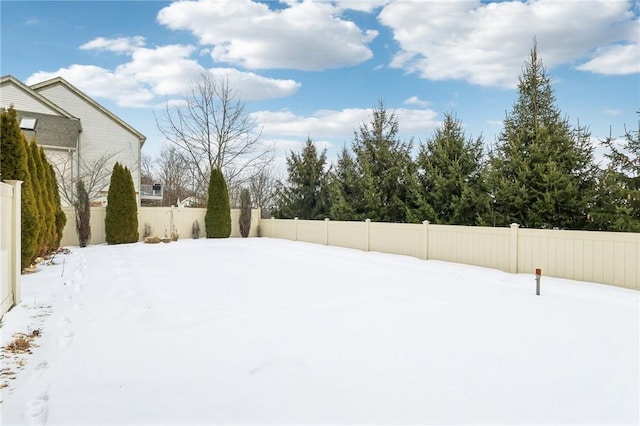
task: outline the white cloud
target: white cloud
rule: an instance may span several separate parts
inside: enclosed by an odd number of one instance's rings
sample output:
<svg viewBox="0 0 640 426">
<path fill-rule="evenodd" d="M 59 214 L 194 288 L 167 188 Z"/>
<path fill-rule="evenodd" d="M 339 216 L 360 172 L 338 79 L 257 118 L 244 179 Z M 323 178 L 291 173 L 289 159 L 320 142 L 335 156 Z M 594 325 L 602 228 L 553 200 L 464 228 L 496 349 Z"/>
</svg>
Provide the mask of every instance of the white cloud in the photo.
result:
<svg viewBox="0 0 640 426">
<path fill-rule="evenodd" d="M 315 140 L 322 140 L 343 137 L 345 142 L 350 141 L 355 130 L 363 123 L 369 123 L 372 110 L 368 108 L 351 108 L 340 110 L 320 110 L 309 116 L 299 116 L 287 110 L 277 111 L 261 111 L 253 113 L 252 117 L 262 126 L 265 135 L 296 136 L 304 139 L 308 136 Z M 415 134 L 428 134 L 440 124 L 437 120 L 438 113 L 429 109 L 412 109 L 400 108 L 395 110 L 399 123 L 400 131 Z"/>
<path fill-rule="evenodd" d="M 61 68 L 53 72 L 46 72 L 42 71 L 38 72 L 26 79 L 26 84 L 29 85 L 56 77 L 61 77 L 92 97 L 109 99 L 115 101 L 119 106 L 134 107 L 139 107 L 147 105 L 155 96 L 151 91 L 125 75 L 115 73 L 103 68 L 91 65 L 79 65 L 75 64 L 67 68 Z"/>
<path fill-rule="evenodd" d="M 244 100 L 252 100 L 276 98 L 290 95 L 299 89 L 300 84 L 293 80 L 283 80 L 267 78 L 254 73 L 244 72 L 229 68 L 214 68 L 207 70 L 191 57 L 198 52 L 194 46 L 177 44 L 173 45 L 157 46 L 152 48 L 144 47 L 144 38 L 139 37 L 113 39 L 97 38 L 80 47 L 86 50 L 102 50 L 125 54 L 129 57 L 128 61 L 117 66 L 112 70 L 90 65 L 75 65 L 52 72 L 37 72 L 26 80 L 30 84 L 57 76 L 61 76 L 91 96 L 108 99 L 120 106 L 137 107 L 149 106 L 157 102 L 158 97 L 179 96 L 188 92 L 192 82 L 198 79 L 201 74 L 208 72 L 217 77 L 228 77 L 231 85 Z"/>
<path fill-rule="evenodd" d="M 125 37 L 110 39 L 99 37 L 84 44 L 79 47 L 82 50 L 103 50 L 118 53 L 127 53 L 131 52 L 137 48 L 145 45 L 145 38 L 141 36 L 136 36 L 134 37 Z"/>
<path fill-rule="evenodd" d="M 612 116 L 619 116 L 623 114 L 622 110 L 618 109 L 607 109 L 603 112 L 606 114 Z"/>
<path fill-rule="evenodd" d="M 640 44 L 636 43 L 634 44 L 620 45 L 601 48 L 596 51 L 596 57 L 585 63 L 577 67 L 578 70 L 589 71 L 600 74 L 613 75 L 620 75 L 631 74 L 640 72 Z"/>
<path fill-rule="evenodd" d="M 391 66 L 405 69 L 432 80 L 457 79 L 484 86 L 514 87 L 535 37 L 538 43 L 538 53 L 548 68 L 560 64 L 573 64 L 591 58 L 595 50 L 595 64 L 582 66 L 595 68 L 604 73 L 616 73 L 615 57 L 621 52 L 606 46 L 638 39 L 629 1 L 592 0 L 587 5 L 583 2 L 548 0 L 509 1 L 486 3 L 475 1 L 425 2 L 396 1 L 386 6 L 379 15 L 380 22 L 393 30 L 395 39 L 401 48 L 392 61 Z M 613 56 L 611 62 L 599 57 Z M 606 50 L 597 52 L 598 46 Z"/>
<path fill-rule="evenodd" d="M 302 85 L 291 78 L 286 80 L 267 78 L 251 72 L 243 72 L 233 68 L 213 68 L 208 71 L 213 75 L 219 78 L 228 78 L 231 86 L 235 88 L 242 99 L 249 100 L 259 100 L 276 98 L 288 96 L 296 92 Z"/>
<path fill-rule="evenodd" d="M 173 30 L 184 30 L 192 32 L 199 40 L 200 44 L 212 47 L 211 56 L 216 61 L 252 69 L 286 68 L 305 70 L 319 70 L 359 64 L 374 56 L 367 45 L 378 35 L 374 30 L 362 30 L 352 22 L 340 17 L 341 9 L 329 2 L 293 1 L 282 2 L 277 9 L 271 10 L 267 4 L 246 0 L 195 1 L 187 0 L 173 3 L 159 11 L 157 21 Z"/>
<path fill-rule="evenodd" d="M 428 101 L 422 100 L 417 96 L 413 96 L 403 101 L 403 104 L 410 105 L 416 105 L 421 107 L 425 107 L 429 105 L 430 104 Z"/>
</svg>

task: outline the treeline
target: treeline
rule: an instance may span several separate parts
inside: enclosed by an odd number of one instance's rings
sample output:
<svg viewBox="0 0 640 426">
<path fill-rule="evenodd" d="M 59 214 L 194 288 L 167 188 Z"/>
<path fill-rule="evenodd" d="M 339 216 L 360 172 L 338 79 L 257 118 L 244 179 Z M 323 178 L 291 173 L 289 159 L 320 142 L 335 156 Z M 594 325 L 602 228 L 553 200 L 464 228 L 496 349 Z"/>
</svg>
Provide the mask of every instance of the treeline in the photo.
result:
<svg viewBox="0 0 640 426">
<path fill-rule="evenodd" d="M 524 227 L 640 232 L 640 124 L 638 131 L 625 131 L 623 143 L 610 138 L 600 142 L 606 147 L 607 166 L 601 169 L 593 159 L 594 148 L 588 128 L 578 125 L 573 127 L 558 109 L 548 75 L 534 47 L 519 79 L 518 98 L 504 120 L 504 127 L 492 149 L 485 151 L 483 139 L 467 137 L 459 119 L 451 113 L 446 114 L 442 124 L 429 139 L 419 145 L 415 156 L 413 143 L 398 140 L 399 123 L 395 114 L 387 110 L 382 101 L 374 109 L 369 123 L 362 123 L 354 133 L 350 149 L 344 147 L 334 164 L 329 167 L 325 150 L 318 152 L 312 140 L 308 139 L 301 153 L 292 152 L 287 158 L 288 180 L 279 183 L 274 216 L 282 218 L 353 220 L 369 220 L 387 222 L 420 222 L 424 220 L 439 224 L 500 226 L 517 223 Z"/>
<path fill-rule="evenodd" d="M 66 216 L 62 210 L 55 173 L 53 167 L 49 162 L 42 147 L 38 147 L 35 140 L 28 141 L 22 132 L 18 123 L 16 111 L 12 108 L 0 112 L 1 123 L 0 136 L 0 179 L 5 180 L 22 180 L 22 203 L 21 230 L 22 234 L 21 263 L 23 269 L 32 265 L 36 258 L 47 256 L 59 248 L 63 230 L 66 222 Z"/>
</svg>

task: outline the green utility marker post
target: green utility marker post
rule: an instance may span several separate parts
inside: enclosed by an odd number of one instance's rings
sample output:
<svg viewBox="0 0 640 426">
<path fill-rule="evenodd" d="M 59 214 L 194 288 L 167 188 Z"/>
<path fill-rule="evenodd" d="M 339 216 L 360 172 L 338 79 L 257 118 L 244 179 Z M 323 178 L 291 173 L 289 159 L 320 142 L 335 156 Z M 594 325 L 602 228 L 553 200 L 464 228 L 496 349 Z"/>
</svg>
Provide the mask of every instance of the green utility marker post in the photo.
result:
<svg viewBox="0 0 640 426">
<path fill-rule="evenodd" d="M 541 268 L 537 268 L 535 272 L 536 280 L 536 295 L 540 296 L 540 286 L 541 272 Z"/>
</svg>

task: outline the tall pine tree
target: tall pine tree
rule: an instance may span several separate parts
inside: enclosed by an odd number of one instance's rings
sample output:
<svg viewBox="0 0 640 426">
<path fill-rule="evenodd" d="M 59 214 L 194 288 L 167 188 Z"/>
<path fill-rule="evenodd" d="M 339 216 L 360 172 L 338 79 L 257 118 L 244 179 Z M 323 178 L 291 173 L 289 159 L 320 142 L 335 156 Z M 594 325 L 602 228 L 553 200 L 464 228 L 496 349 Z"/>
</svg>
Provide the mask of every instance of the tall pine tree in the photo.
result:
<svg viewBox="0 0 640 426">
<path fill-rule="evenodd" d="M 308 138 L 300 155 L 292 151 L 287 158 L 288 179 L 286 183 L 279 183 L 276 217 L 286 218 L 315 219 L 324 219 L 328 213 L 328 193 L 326 163 L 326 149 L 319 154 L 312 140 Z"/>
<path fill-rule="evenodd" d="M 362 220 L 366 219 L 364 213 L 356 211 L 356 207 L 364 205 L 364 201 L 361 194 L 358 189 L 358 178 L 355 161 L 347 148 L 343 147 L 334 168 L 329 173 L 329 186 L 330 208 L 329 215 L 331 219 L 344 221 L 353 220 Z"/>
<path fill-rule="evenodd" d="M 418 200 L 417 219 L 425 219 L 441 224 L 464 225 L 481 225 L 488 210 L 489 200 L 483 174 L 484 158 L 482 138 L 466 138 L 461 122 L 451 114 L 447 112 L 442 126 L 435 131 L 433 137 L 420 146 L 417 159 Z"/>
<path fill-rule="evenodd" d="M 494 203 L 490 220 L 496 225 L 515 223 L 531 228 L 582 229 L 586 227 L 588 211 L 593 200 L 595 167 L 592 158 L 593 149 L 587 130 L 582 127 L 571 128 L 567 119 L 562 117 L 542 61 L 537 57 L 537 48 L 534 44 L 518 85 L 519 96 L 511 111 L 504 120 L 504 126 L 490 160 L 490 182 Z"/>
<path fill-rule="evenodd" d="M 605 155 L 609 161 L 606 169 L 601 172 L 597 197 L 598 203 L 592 214 L 595 229 L 618 231 L 640 232 L 640 121 L 637 130 L 626 130 L 621 147 L 610 135 L 602 144 L 609 150 Z"/>
<path fill-rule="evenodd" d="M 384 102 L 380 101 L 377 107 L 373 109 L 372 115 L 369 123 L 362 123 L 359 128 L 354 134 L 352 149 L 355 156 L 356 182 L 356 190 L 362 194 L 362 200 L 360 206 L 357 199 L 352 201 L 359 204 L 352 205 L 358 217 L 364 216 L 374 221 L 387 222 L 407 222 L 410 218 L 409 212 L 413 206 L 410 187 L 411 183 L 410 178 L 414 172 L 415 165 L 411 157 L 412 143 L 398 140 L 399 125 L 396 114 L 387 110 Z"/>
</svg>

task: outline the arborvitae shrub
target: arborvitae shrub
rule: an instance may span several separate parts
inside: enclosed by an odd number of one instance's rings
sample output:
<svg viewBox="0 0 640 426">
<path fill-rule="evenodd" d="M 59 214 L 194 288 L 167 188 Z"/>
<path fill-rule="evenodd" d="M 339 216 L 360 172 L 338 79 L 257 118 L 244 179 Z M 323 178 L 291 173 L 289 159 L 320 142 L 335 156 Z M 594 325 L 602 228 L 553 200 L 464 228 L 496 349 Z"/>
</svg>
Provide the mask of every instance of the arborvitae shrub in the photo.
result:
<svg viewBox="0 0 640 426">
<path fill-rule="evenodd" d="M 243 238 L 247 238 L 250 232 L 251 222 L 251 199 L 249 191 L 247 188 L 243 189 L 242 188 L 240 200 L 241 202 L 239 222 L 240 233 Z"/>
<path fill-rule="evenodd" d="M 77 181 L 77 199 L 75 207 L 76 221 L 76 229 L 79 240 L 79 247 L 86 247 L 91 237 L 90 216 L 90 200 L 83 180 Z"/>
<path fill-rule="evenodd" d="M 54 243 L 55 243 L 53 248 L 57 250 L 60 246 L 63 234 L 64 228 L 66 224 L 67 220 L 65 213 L 62 209 L 60 196 L 55 171 L 52 165 L 49 162 L 49 170 L 51 190 L 53 197 L 55 208 L 55 236 Z"/>
<path fill-rule="evenodd" d="M 197 220 L 193 222 L 192 227 L 192 238 L 195 239 L 199 239 L 200 237 L 200 232 L 201 232 L 199 223 Z"/>
<path fill-rule="evenodd" d="M 38 148 L 34 139 L 27 146 L 28 165 L 32 188 L 37 214 L 36 238 L 35 243 L 36 256 L 42 256 L 44 252 L 43 248 L 46 244 L 47 234 L 46 207 L 44 200 L 41 182 L 41 163 Z"/>
<path fill-rule="evenodd" d="M 109 244 L 116 244 L 137 242 L 139 237 L 138 229 L 137 202 L 132 177 L 128 168 L 115 163 L 108 192 L 105 225 L 106 242 Z"/>
<path fill-rule="evenodd" d="M 211 173 L 208 191 L 207 211 L 205 217 L 205 229 L 207 238 L 229 238 L 231 231 L 231 224 L 230 205 L 227 187 L 221 170 L 215 168 Z"/>
<path fill-rule="evenodd" d="M 8 111 L 0 111 L 0 180 L 22 180 L 21 215 L 21 262 L 22 268 L 29 267 L 35 257 L 38 245 L 37 244 L 37 210 L 28 165 L 28 144 L 20 129 L 15 110 L 11 107 Z"/>
</svg>

